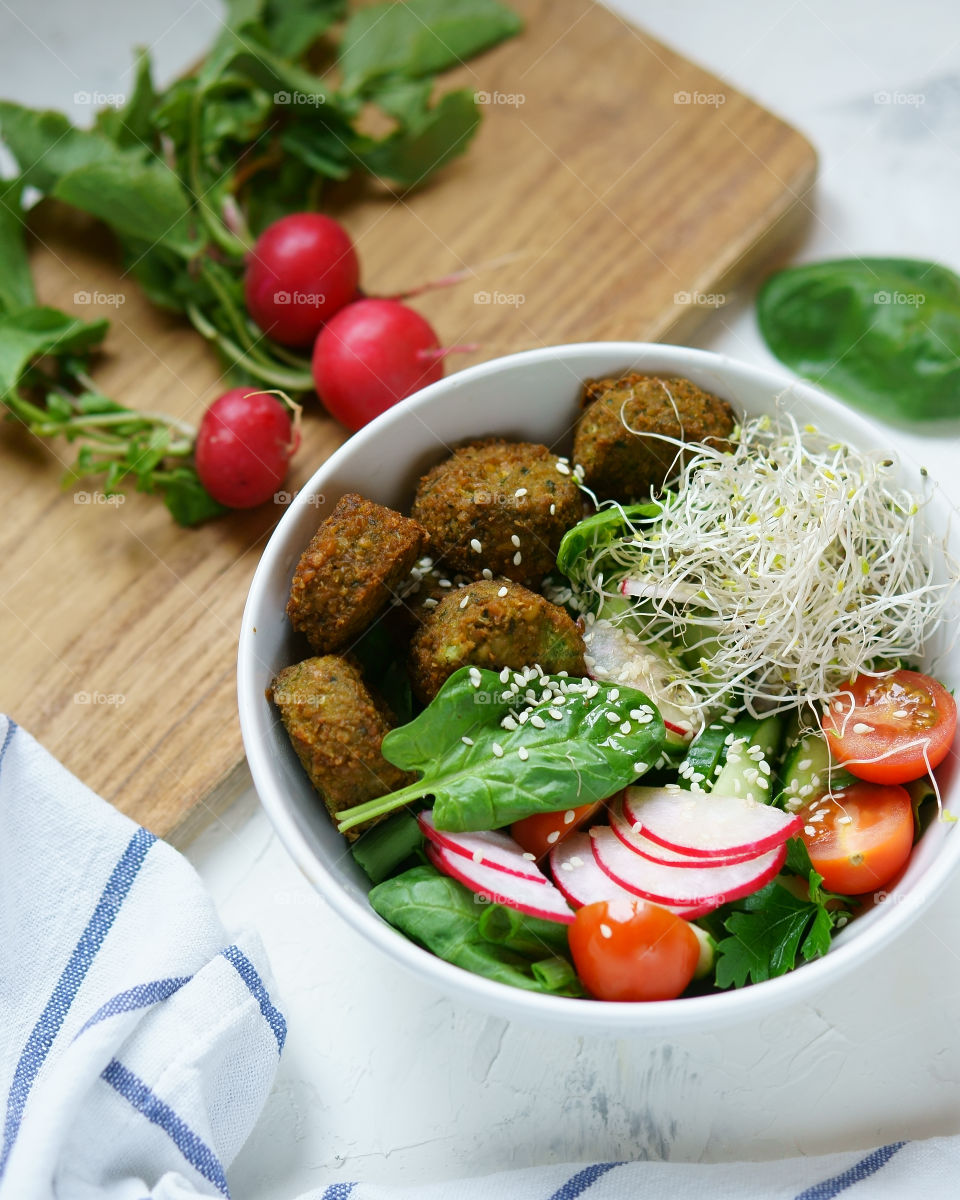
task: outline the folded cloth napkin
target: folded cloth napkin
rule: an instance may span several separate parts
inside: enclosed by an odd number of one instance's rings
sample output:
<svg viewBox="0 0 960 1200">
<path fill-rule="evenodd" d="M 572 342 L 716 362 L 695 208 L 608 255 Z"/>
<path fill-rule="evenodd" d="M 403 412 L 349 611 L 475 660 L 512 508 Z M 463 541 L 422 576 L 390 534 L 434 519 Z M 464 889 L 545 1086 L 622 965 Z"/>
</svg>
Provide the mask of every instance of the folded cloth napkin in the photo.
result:
<svg viewBox="0 0 960 1200">
<path fill-rule="evenodd" d="M 273 1081 L 286 1033 L 285 1020 L 271 998 L 272 984 L 261 945 L 253 934 L 228 938 L 195 871 L 179 854 L 95 796 L 8 718 L 0 717 L 0 1096 L 6 1097 L 0 1144 L 0 1200 L 183 1200 L 230 1196 L 227 1169 L 257 1119 Z M 960 1152 L 954 1139 L 888 1145 L 874 1151 L 760 1164 L 605 1163 L 543 1167 L 429 1185 L 390 1187 L 333 1179 L 300 1200 L 615 1200 L 643 1195 L 712 1200 L 828 1200 L 851 1188 L 853 1198 L 955 1197 Z"/>
</svg>

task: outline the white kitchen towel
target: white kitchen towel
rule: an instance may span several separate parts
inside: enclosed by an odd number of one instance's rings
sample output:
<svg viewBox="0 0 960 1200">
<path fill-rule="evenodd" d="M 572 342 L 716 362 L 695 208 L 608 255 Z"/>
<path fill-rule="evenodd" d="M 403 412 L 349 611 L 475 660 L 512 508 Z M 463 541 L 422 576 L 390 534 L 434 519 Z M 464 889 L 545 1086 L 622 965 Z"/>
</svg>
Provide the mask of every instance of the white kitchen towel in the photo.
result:
<svg viewBox="0 0 960 1200">
<path fill-rule="evenodd" d="M 229 1165 L 256 1121 L 275 1075 L 287 1028 L 273 1000 L 265 955 L 255 936 L 227 936 L 195 871 L 181 856 L 98 798 L 11 721 L 0 716 L 0 1094 L 7 1100 L 0 1112 L 0 1200 L 197 1200 L 201 1197 L 229 1197 Z M 758 1164 L 609 1163 L 556 1165 L 428 1185 L 388 1187 L 351 1181 L 341 1170 L 303 1200 L 603 1200 L 645 1197 L 687 1200 L 829 1200 L 849 1190 L 852 1200 L 936 1200 L 956 1197 L 960 1147 L 956 1138 L 886 1145 L 874 1151 Z"/>
</svg>

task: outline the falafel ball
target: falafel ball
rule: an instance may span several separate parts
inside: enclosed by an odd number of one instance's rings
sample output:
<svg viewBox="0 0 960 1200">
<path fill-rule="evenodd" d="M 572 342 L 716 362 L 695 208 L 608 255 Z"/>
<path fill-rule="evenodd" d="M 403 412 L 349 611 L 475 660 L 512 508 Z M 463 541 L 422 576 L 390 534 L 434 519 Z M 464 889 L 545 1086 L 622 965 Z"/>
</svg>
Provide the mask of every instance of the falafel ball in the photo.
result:
<svg viewBox="0 0 960 1200">
<path fill-rule="evenodd" d="M 584 482 L 600 499 L 643 500 L 661 490 L 668 478 L 678 470 L 681 462 L 676 446 L 645 435 L 653 434 L 689 441 L 723 441 L 732 433 L 736 419 L 729 404 L 684 378 L 630 373 L 622 377 L 586 382 L 582 399 L 584 410 L 577 423 L 574 444 L 574 462 L 584 467 Z"/>
<path fill-rule="evenodd" d="M 524 584 L 535 584 L 555 565 L 556 553 L 565 530 L 580 520 L 584 512 L 581 495 L 568 465 L 542 445 L 491 438 L 472 442 L 457 449 L 450 458 L 432 468 L 419 482 L 411 516 L 428 530 L 435 555 L 450 570 L 477 579 L 486 567 L 490 573 Z"/>
<path fill-rule="evenodd" d="M 332 821 L 338 812 L 386 794 L 407 784 L 412 776 L 384 760 L 380 749 L 384 737 L 395 724 L 389 710 L 365 685 L 358 669 L 345 657 L 331 655 L 311 658 L 280 670 L 266 695 L 276 704 L 293 747 L 314 788 L 320 793 Z M 370 825 L 369 821 L 348 831 L 345 836 L 352 841 Z"/>
<path fill-rule="evenodd" d="M 384 608 L 430 540 L 425 530 L 417 522 L 351 492 L 341 498 L 328 518 L 320 526 L 303 553 L 294 575 L 286 611 L 295 629 L 304 633 L 314 649 L 323 654 L 349 646 Z"/>
<path fill-rule="evenodd" d="M 573 677 L 586 674 L 584 659 L 585 647 L 580 631 L 566 611 L 521 585 L 505 579 L 480 580 L 447 594 L 426 618 L 411 642 L 409 665 L 413 691 L 425 703 L 429 703 L 448 677 L 465 665 L 499 670 L 505 666 L 515 670 L 538 664 L 550 675 L 565 671 Z"/>
</svg>

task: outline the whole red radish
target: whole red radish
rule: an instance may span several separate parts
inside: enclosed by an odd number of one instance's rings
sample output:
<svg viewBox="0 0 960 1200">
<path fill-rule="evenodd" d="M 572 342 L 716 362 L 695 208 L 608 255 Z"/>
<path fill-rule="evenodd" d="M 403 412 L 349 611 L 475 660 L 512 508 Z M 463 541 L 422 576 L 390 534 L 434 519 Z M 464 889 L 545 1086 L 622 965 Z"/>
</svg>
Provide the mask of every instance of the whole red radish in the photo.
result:
<svg viewBox="0 0 960 1200">
<path fill-rule="evenodd" d="M 232 508 L 250 508 L 270 500 L 286 478 L 289 462 L 299 444 L 299 433 L 285 405 L 274 395 L 245 388 L 235 388 L 226 392 L 210 405 L 201 422 L 195 446 L 196 469 L 203 487 L 218 502 Z"/>
<path fill-rule="evenodd" d="M 322 329 L 314 347 L 312 369 L 317 392 L 328 411 L 351 430 L 357 430 L 397 402 L 443 376 L 443 361 L 437 338 L 431 326 L 420 314 L 394 299 L 363 298 L 342 308 Z"/>
<path fill-rule="evenodd" d="M 306 212 L 288 215 L 271 224 L 258 238 L 248 258 L 245 279 L 245 296 L 248 312 L 256 324 L 278 342 L 292 346 L 308 346 L 324 323 L 356 295 L 359 275 L 358 258 L 349 234 L 338 222 L 323 214 Z"/>
</svg>

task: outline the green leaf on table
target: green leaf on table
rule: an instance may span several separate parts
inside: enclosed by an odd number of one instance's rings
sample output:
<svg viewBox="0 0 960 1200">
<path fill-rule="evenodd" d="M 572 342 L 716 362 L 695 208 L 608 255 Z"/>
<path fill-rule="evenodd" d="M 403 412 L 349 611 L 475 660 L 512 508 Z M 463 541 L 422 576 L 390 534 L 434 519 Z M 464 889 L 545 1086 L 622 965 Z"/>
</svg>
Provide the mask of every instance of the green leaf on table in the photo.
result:
<svg viewBox="0 0 960 1200">
<path fill-rule="evenodd" d="M 565 957 L 557 954 L 558 939 L 566 940 L 565 926 L 558 923 L 545 939 L 538 928 L 548 923 L 522 917 L 506 942 L 489 941 L 482 933 L 481 922 L 487 907 L 466 887 L 430 866 L 418 866 L 374 887 L 369 894 L 370 905 L 390 924 L 440 958 L 480 976 L 526 990 L 576 996 L 583 995 L 583 989 Z M 569 968 L 568 973 L 533 968 L 545 960 L 552 965 L 561 956 Z M 550 986 L 549 980 L 556 980 L 558 985 Z"/>
<path fill-rule="evenodd" d="M 96 129 L 108 137 L 119 147 L 152 147 L 156 133 L 151 116 L 158 97 L 153 84 L 150 55 L 146 49 L 139 49 L 133 91 L 122 107 L 102 109 L 96 116 Z"/>
<path fill-rule="evenodd" d="M 416 783 L 341 814 L 353 824 L 429 794 L 435 798 L 433 814 L 437 828 L 450 831 L 493 830 L 535 813 L 583 805 L 607 798 L 636 779 L 635 762 L 653 763 L 658 757 L 665 737 L 664 724 L 646 696 L 634 688 L 545 675 L 538 683 L 539 695 L 549 685 L 568 689 L 562 707 L 544 699 L 522 725 L 516 718 L 527 702 L 508 691 L 496 672 L 465 667 L 452 674 L 422 714 L 385 736 L 381 750 L 386 760 L 406 770 L 422 773 Z M 647 705 L 653 714 L 645 723 L 629 718 L 630 712 Z"/>
<path fill-rule="evenodd" d="M 223 514 L 228 510 L 212 498 L 205 490 L 192 466 L 184 465 L 164 473 L 157 485 L 162 493 L 164 503 L 177 523 L 183 526 L 193 526 Z"/>
<path fill-rule="evenodd" d="M 392 76 L 419 78 L 445 70 L 519 32 L 522 28 L 521 18 L 497 0 L 410 0 L 402 4 L 384 3 L 361 9 L 350 16 L 338 51 L 347 92 L 361 91 L 376 80 Z"/>
<path fill-rule="evenodd" d="M 161 244 L 186 257 L 192 256 L 202 246 L 191 228 L 189 198 L 174 173 L 158 161 L 113 160 L 93 162 L 62 176 L 50 191 L 52 195 L 104 221 L 119 234 L 138 238 L 152 244 Z"/>
<path fill-rule="evenodd" d="M 944 266 L 923 260 L 885 258 L 831 260 L 787 269 L 774 274 L 764 285 L 757 300 L 759 328 L 771 351 L 785 364 L 873 416 L 900 422 L 918 422 L 960 417 L 960 277 Z"/>
<path fill-rule="evenodd" d="M 455 157 L 465 152 L 479 125 L 480 119 L 472 92 L 464 89 L 444 94 L 435 106 L 408 120 L 407 124 L 388 136 L 360 155 L 363 165 L 372 173 L 409 187 L 416 186 Z"/>
<path fill-rule="evenodd" d="M 110 140 L 99 133 L 75 128 L 66 116 L 58 112 L 31 109 L 8 101 L 0 101 L 0 136 L 19 166 L 23 182 L 47 194 L 62 176 L 92 163 L 116 159 L 118 152 Z"/>
<path fill-rule="evenodd" d="M 278 53 L 286 57 L 295 58 L 302 54 L 337 21 L 346 16 L 347 6 L 346 0 L 267 0 L 263 7 L 262 18 L 271 45 Z"/>
<path fill-rule="evenodd" d="M 14 394 L 25 369 L 32 360 L 42 355 L 83 354 L 101 343 L 109 326 L 107 320 L 83 321 L 50 307 L 32 307 L 10 313 L 0 314 L 0 400 L 7 400 Z"/>
<path fill-rule="evenodd" d="M 21 178 L 0 181 L 0 275 L 0 312 L 13 312 L 19 309 L 35 305 L 35 295 L 27 252 L 25 220 L 21 205 L 23 184 Z"/>
</svg>

